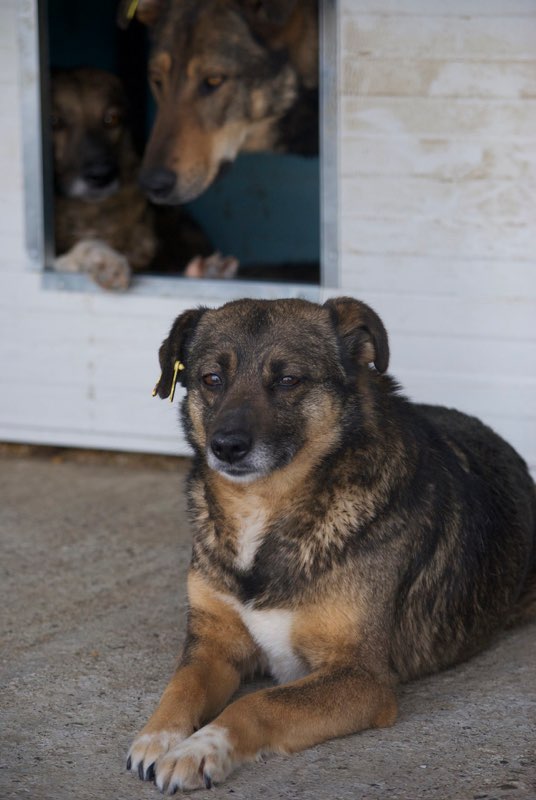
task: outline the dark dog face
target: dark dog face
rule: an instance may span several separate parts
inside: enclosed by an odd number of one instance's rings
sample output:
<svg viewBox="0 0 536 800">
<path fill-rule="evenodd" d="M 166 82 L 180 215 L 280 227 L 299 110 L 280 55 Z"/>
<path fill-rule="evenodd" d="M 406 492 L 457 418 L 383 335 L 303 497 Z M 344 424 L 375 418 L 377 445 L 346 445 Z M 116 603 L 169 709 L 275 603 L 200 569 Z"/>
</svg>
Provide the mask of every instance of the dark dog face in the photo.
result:
<svg viewBox="0 0 536 800">
<path fill-rule="evenodd" d="M 158 0 L 142 0 L 139 13 L 153 6 L 154 14 L 149 20 L 159 19 L 156 29 L 154 51 L 149 68 L 150 83 L 158 105 L 158 113 L 145 154 L 140 179 L 142 186 L 152 201 L 170 204 L 187 202 L 201 194 L 213 181 L 227 163 L 232 162 L 240 151 L 272 149 L 274 123 L 292 104 L 296 96 L 297 76 L 289 63 L 282 33 L 295 3 L 251 3 L 246 0 L 204 0 L 171 2 L 161 16 Z M 274 47 L 278 35 L 282 40 Z"/>
<path fill-rule="evenodd" d="M 182 378 L 188 390 L 184 408 L 185 425 L 192 445 L 212 469 L 234 482 L 253 482 L 293 462 L 310 463 L 336 446 L 342 434 L 346 394 L 352 393 L 357 370 L 369 370 L 368 363 L 374 361 L 379 372 L 386 370 L 388 358 L 387 335 L 377 315 L 365 305 L 350 299 L 342 298 L 320 306 L 301 300 L 262 301 L 243 300 L 227 304 L 220 309 L 189 311 L 178 318 L 160 351 L 162 376 L 157 388 L 160 397 L 167 397 L 171 390 L 173 367 L 178 358 L 186 365 Z"/>
<path fill-rule="evenodd" d="M 93 69 L 78 69 L 53 73 L 51 85 L 53 150 L 56 192 L 64 196 L 92 201 L 103 199 L 116 191 L 119 185 L 125 135 L 124 122 L 126 103 L 121 84 L 117 77 L 104 71 Z"/>
</svg>

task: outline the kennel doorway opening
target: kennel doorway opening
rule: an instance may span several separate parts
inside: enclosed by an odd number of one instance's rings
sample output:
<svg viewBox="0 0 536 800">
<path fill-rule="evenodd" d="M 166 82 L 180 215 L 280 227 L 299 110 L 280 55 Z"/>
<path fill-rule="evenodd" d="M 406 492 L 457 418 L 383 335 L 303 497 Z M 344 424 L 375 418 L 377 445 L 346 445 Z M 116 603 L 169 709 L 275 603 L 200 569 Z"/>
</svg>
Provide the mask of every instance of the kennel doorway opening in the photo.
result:
<svg viewBox="0 0 536 800">
<path fill-rule="evenodd" d="M 228 174 L 187 207 L 211 240 L 215 250 L 237 257 L 243 265 L 250 265 L 254 284 L 276 281 L 277 294 L 301 294 L 316 298 L 319 286 L 337 287 L 339 283 L 337 161 L 337 39 L 335 3 L 331 0 L 319 0 L 320 62 L 319 66 L 320 96 L 319 131 L 320 153 L 318 158 L 263 153 L 239 155 Z M 54 256 L 52 171 L 49 128 L 50 112 L 48 78 L 50 67 L 67 68 L 88 65 L 115 72 L 124 81 L 131 110 L 134 137 L 141 149 L 149 134 L 153 111 L 146 75 L 146 65 L 150 47 L 146 30 L 139 24 L 132 24 L 124 35 L 116 26 L 117 3 L 106 0 L 87 0 L 74 4 L 66 0 L 36 0 L 36 58 L 40 71 L 39 103 L 43 133 L 42 160 L 43 192 L 40 217 L 43 227 L 43 244 L 39 267 L 49 267 Z M 233 289 L 220 285 L 228 282 L 157 276 L 153 273 L 139 273 L 131 291 L 170 294 L 214 295 L 220 298 L 239 289 L 240 280 L 233 280 Z M 96 290 L 85 276 L 60 273 L 45 268 L 44 280 L 46 287 Z M 308 264 L 318 266 L 318 279 L 301 285 L 293 279 L 293 265 Z M 257 264 L 274 265 L 276 278 L 254 277 Z M 255 286 L 247 280 L 247 294 L 256 294 Z M 31 206 L 35 198 L 27 197 Z"/>
</svg>

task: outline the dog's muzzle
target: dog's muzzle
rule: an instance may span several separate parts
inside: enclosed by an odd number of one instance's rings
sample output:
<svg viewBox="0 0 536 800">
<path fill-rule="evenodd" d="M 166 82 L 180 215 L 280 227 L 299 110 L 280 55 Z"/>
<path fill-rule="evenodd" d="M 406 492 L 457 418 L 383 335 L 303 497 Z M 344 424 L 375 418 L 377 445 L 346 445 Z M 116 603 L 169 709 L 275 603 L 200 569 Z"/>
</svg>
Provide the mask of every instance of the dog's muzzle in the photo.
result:
<svg viewBox="0 0 536 800">
<path fill-rule="evenodd" d="M 206 454 L 209 467 L 223 475 L 233 482 L 244 483 L 250 483 L 268 474 L 274 468 L 273 457 L 268 448 L 260 443 L 254 441 L 253 436 L 245 429 L 233 429 L 225 430 L 219 429 L 213 434 L 208 443 Z"/>
</svg>

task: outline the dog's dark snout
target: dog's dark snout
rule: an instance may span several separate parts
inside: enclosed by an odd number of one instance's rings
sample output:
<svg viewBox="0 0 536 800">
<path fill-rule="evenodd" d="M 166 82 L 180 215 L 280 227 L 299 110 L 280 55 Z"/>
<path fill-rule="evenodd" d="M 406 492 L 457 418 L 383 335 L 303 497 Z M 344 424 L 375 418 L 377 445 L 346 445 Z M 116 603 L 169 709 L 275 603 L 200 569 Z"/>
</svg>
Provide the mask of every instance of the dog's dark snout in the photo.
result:
<svg viewBox="0 0 536 800">
<path fill-rule="evenodd" d="M 83 176 L 87 183 L 97 188 L 102 188 L 106 186 L 116 179 L 117 175 L 117 168 L 114 164 L 106 162 L 95 162 L 93 163 L 86 164 L 83 170 Z"/>
<path fill-rule="evenodd" d="M 242 430 L 234 430 L 232 431 L 217 431 L 213 436 L 210 442 L 211 448 L 215 456 L 220 460 L 230 464 L 234 464 L 242 460 L 250 451 L 252 447 L 252 438 L 250 434 Z"/>
<path fill-rule="evenodd" d="M 140 173 L 139 180 L 140 185 L 150 198 L 157 201 L 165 200 L 172 192 L 175 186 L 176 180 L 175 172 L 163 167 L 145 170 Z"/>
</svg>

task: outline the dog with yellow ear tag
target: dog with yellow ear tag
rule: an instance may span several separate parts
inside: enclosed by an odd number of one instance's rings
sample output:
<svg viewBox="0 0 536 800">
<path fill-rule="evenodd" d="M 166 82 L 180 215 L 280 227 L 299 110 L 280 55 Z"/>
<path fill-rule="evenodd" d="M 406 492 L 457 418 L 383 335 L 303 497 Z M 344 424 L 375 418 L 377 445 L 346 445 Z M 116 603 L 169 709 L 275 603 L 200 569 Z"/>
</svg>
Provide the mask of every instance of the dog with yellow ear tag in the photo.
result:
<svg viewBox="0 0 536 800">
<path fill-rule="evenodd" d="M 535 488 L 524 461 L 506 442 L 475 418 L 450 409 L 409 403 L 387 372 L 389 357 L 388 337 L 382 321 L 368 305 L 350 298 L 337 298 L 320 305 L 297 299 L 234 301 L 214 310 L 201 308 L 181 313 L 159 351 L 162 374 L 154 391 L 167 399 L 178 381 L 187 389 L 182 404 L 183 423 L 195 456 L 187 490 L 194 537 L 189 577 L 187 634 L 179 665 L 154 713 L 131 746 L 126 766 L 167 793 L 211 786 L 226 779 L 235 768 L 265 752 L 292 753 L 331 738 L 393 724 L 397 715 L 396 684 L 454 665 L 482 649 L 499 628 L 522 608 L 530 582 L 535 580 Z M 242 681 L 255 673 L 270 675 L 277 684 L 230 701 Z"/>
</svg>

